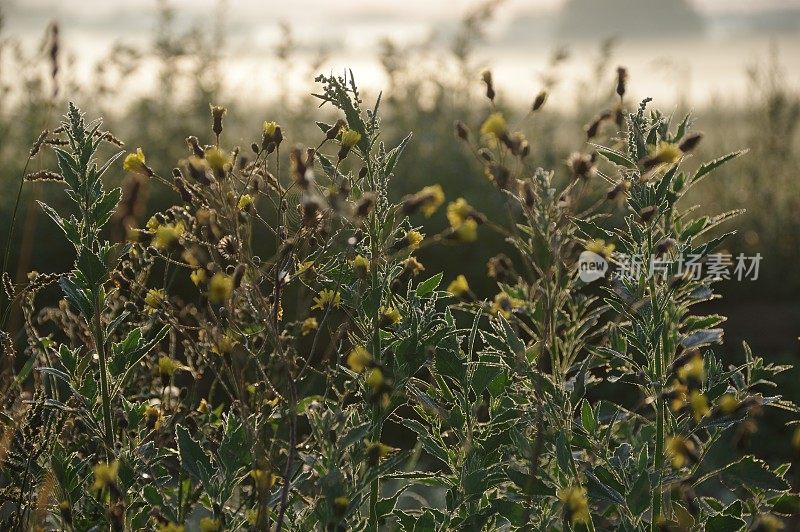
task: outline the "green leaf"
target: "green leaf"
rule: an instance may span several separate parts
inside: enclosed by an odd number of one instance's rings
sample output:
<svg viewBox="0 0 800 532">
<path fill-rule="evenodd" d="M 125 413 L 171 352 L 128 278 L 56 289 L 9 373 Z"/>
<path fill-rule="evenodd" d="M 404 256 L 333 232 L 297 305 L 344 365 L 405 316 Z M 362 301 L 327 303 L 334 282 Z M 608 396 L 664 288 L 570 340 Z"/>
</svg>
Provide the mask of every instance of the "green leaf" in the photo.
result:
<svg viewBox="0 0 800 532">
<path fill-rule="evenodd" d="M 601 156 L 613 164 L 633 170 L 637 169 L 636 163 L 628 158 L 627 156 L 620 152 L 611 148 L 596 144 L 591 144 Z"/>
<path fill-rule="evenodd" d="M 590 404 L 586 399 L 583 399 L 581 407 L 581 419 L 583 428 L 592 436 L 597 428 L 597 422 Z"/>
<path fill-rule="evenodd" d="M 390 175 L 396 165 L 397 161 L 401 155 L 408 143 L 412 139 L 412 135 L 410 132 L 400 143 L 400 144 L 389 152 L 387 158 L 386 164 L 384 170 L 385 175 Z"/>
<path fill-rule="evenodd" d="M 122 196 L 122 188 L 116 188 L 103 194 L 97 203 L 93 206 L 92 211 L 95 226 L 99 228 L 104 226 L 107 223 L 120 201 Z"/>
<path fill-rule="evenodd" d="M 205 489 L 209 490 L 211 478 L 214 469 L 209 455 L 205 453 L 199 443 L 193 439 L 188 430 L 181 425 L 176 425 L 176 438 L 181 466 L 186 473 L 190 475 L 193 479 L 202 483 Z"/>
<path fill-rule="evenodd" d="M 748 150 L 739 150 L 702 164 L 690 180 L 690 184 L 693 184 L 699 181 L 713 171 L 729 161 L 747 153 Z"/>
<path fill-rule="evenodd" d="M 65 276 L 60 278 L 59 284 L 68 302 L 83 315 L 84 318 L 88 321 L 91 317 L 93 313 L 93 306 L 88 296 L 70 277 Z"/>
<path fill-rule="evenodd" d="M 416 289 L 416 295 L 419 297 L 424 297 L 433 292 L 440 284 L 443 277 L 443 273 L 441 272 L 436 274 L 424 281 L 419 284 Z"/>
<path fill-rule="evenodd" d="M 742 519 L 736 517 L 724 515 L 711 516 L 706 522 L 704 532 L 733 532 L 742 530 L 746 524 Z"/>
</svg>

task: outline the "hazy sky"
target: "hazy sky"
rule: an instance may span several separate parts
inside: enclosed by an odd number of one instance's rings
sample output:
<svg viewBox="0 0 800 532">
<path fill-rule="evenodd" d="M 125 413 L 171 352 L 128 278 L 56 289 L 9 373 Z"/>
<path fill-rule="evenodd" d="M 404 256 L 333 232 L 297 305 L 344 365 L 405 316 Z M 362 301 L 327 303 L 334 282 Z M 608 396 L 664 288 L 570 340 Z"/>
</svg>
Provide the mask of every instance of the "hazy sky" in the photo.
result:
<svg viewBox="0 0 800 532">
<path fill-rule="evenodd" d="M 383 79 L 374 59 L 375 44 L 384 36 L 405 43 L 417 43 L 433 37 L 435 42 L 446 43 L 461 17 L 478 2 L 474 0 L 223 0 L 230 59 L 226 82 L 238 95 L 256 79 L 269 79 L 274 73 L 270 59 L 279 36 L 278 22 L 285 21 L 292 26 L 297 43 L 307 50 L 309 59 L 320 46 L 330 50 L 324 69 L 351 67 L 367 86 L 380 87 Z M 702 34 L 668 40 L 661 37 L 649 39 L 621 39 L 614 60 L 627 65 L 631 69 L 633 86 L 647 94 L 670 99 L 683 95 L 698 103 L 746 90 L 745 68 L 768 57 L 770 46 L 777 47 L 790 81 L 800 82 L 800 0 L 693 0 L 689 2 L 704 26 Z M 51 20 L 59 20 L 65 49 L 76 56 L 78 70 L 85 76 L 116 40 L 139 46 L 150 43 L 156 21 L 156 0 L 0 0 L 6 19 L 4 34 L 21 40 L 29 49 L 36 49 L 44 29 Z M 477 52 L 480 60 L 493 67 L 499 76 L 512 79 L 519 96 L 536 92 L 539 74 L 553 49 L 564 44 L 579 52 L 566 67 L 568 75 L 586 76 L 600 37 L 575 43 L 557 33 L 558 15 L 566 0 L 505 0 L 490 28 L 489 42 Z M 207 25 L 219 10 L 220 0 L 171 0 L 179 26 Z M 599 5 L 631 5 L 644 0 L 585 0 Z M 145 70 L 137 86 L 146 91 L 149 75 Z M 641 25 L 644 31 L 657 30 L 662 21 Z M 622 18 L 627 10 L 609 16 Z"/>
</svg>

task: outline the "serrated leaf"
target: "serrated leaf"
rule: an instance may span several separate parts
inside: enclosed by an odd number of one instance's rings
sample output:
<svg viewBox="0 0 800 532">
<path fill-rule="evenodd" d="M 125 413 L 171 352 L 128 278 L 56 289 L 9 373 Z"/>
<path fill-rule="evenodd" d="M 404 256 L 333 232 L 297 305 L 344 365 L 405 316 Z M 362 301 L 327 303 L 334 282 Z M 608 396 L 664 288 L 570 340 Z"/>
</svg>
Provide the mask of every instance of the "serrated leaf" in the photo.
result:
<svg viewBox="0 0 800 532">
<path fill-rule="evenodd" d="M 436 274 L 422 282 L 418 285 L 415 292 L 418 297 L 424 297 L 428 295 L 434 291 L 440 284 L 443 277 L 443 273 L 441 272 Z"/>
<path fill-rule="evenodd" d="M 194 480 L 201 482 L 206 489 L 210 489 L 210 481 L 214 470 L 210 456 L 204 452 L 202 448 L 198 442 L 194 440 L 188 430 L 181 425 L 176 425 L 175 432 L 181 466 L 185 472 L 191 476 Z"/>
</svg>

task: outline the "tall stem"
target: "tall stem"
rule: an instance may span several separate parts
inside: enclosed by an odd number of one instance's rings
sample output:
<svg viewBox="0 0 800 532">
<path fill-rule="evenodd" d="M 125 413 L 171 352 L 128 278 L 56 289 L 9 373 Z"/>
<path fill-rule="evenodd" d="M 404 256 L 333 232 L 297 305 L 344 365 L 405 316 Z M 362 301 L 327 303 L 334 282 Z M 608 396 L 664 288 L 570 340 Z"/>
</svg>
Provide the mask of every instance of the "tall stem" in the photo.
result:
<svg viewBox="0 0 800 532">
<path fill-rule="evenodd" d="M 115 438 L 113 427 L 111 412 L 111 400 L 108 379 L 108 371 L 107 356 L 105 346 L 105 337 L 102 326 L 100 314 L 101 299 L 96 296 L 94 302 L 93 331 L 93 335 L 99 359 L 100 381 L 102 408 L 104 431 L 104 438 L 107 449 L 106 454 L 109 462 L 114 452 L 114 442 Z"/>
<path fill-rule="evenodd" d="M 652 495 L 651 522 L 651 528 L 654 532 L 660 529 L 658 522 L 662 514 L 663 479 L 662 474 L 665 459 L 664 452 L 665 431 L 664 406 L 662 399 L 664 372 L 664 358 L 666 354 L 662 348 L 662 338 L 654 339 L 653 343 L 655 354 L 654 372 L 655 376 L 655 384 L 656 432 L 655 452 L 653 464 L 657 479 L 655 488 Z M 649 283 L 652 325 L 655 332 L 657 305 L 656 292 L 657 288 L 654 273 L 650 272 Z M 651 225 L 648 234 L 648 247 L 649 253 L 653 254 L 653 229 Z"/>
</svg>

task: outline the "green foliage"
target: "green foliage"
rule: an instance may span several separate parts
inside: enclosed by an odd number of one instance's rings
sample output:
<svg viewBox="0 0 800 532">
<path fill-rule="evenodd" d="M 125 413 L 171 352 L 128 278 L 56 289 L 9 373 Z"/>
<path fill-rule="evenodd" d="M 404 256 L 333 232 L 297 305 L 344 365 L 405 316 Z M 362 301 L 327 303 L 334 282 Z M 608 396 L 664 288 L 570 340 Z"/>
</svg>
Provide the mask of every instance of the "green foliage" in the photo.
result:
<svg viewBox="0 0 800 532">
<path fill-rule="evenodd" d="M 143 228 L 129 227 L 127 243 L 112 244 L 103 232 L 115 210 L 126 208 L 119 188 L 106 192 L 102 178 L 121 154 L 98 164 L 100 146 L 110 138 L 71 105 L 53 148 L 72 213 L 40 204 L 75 249 L 74 268 L 58 278 L 65 303 L 35 314 L 34 295 L 47 281 L 32 275 L 24 306 L 28 364 L 10 382 L 14 390 L 30 385 L 31 399 L 6 401 L 1 461 L 6 528 L 213 530 L 521 530 L 762 529 L 779 516 L 798 512 L 789 464 L 773 465 L 740 448 L 762 409 L 798 410 L 769 385 L 787 367 L 767 364 L 744 344 L 743 362 L 726 367 L 716 353 L 724 316 L 693 314 L 695 305 L 714 298 L 713 279 L 695 279 L 676 268 L 691 257 L 708 258 L 725 240 L 711 231 L 736 215 L 698 216 L 682 206 L 693 185 L 742 152 L 735 152 L 687 172 L 682 166 L 693 145 L 688 116 L 673 131 L 669 118 L 642 105 L 629 114 L 620 95 L 617 141 L 589 145 L 605 162 L 588 153 L 571 155 L 569 183 L 533 164 L 527 139 L 493 113 L 476 139 L 458 127 L 508 214 L 507 225 L 479 212 L 460 197 L 447 206 L 447 227 L 426 237 L 412 222 L 417 211 L 431 217 L 444 201 L 442 187 L 430 186 L 393 202 L 393 176 L 412 137 L 388 146 L 381 138 L 380 99 L 366 112 L 351 73 L 343 77 L 321 76 L 319 99 L 334 109 L 335 125 L 316 122 L 324 137 L 286 151 L 290 131 L 266 122 L 249 154 L 224 144 L 223 111 L 215 107 L 213 145 L 189 136 L 186 152 L 168 178 L 145 164 L 144 153 L 128 153 L 122 168 L 174 192 L 174 205 L 153 216 Z M 489 265 L 497 293 L 492 300 L 480 300 L 458 279 L 444 288 L 442 272 L 423 272 L 417 250 L 469 243 L 491 231 L 506 241 L 516 257 L 498 256 Z M 613 275 L 589 284 L 576 274 L 582 250 L 592 251 L 610 261 Z M 668 262 L 665 270 L 618 277 L 625 255 Z"/>
</svg>

